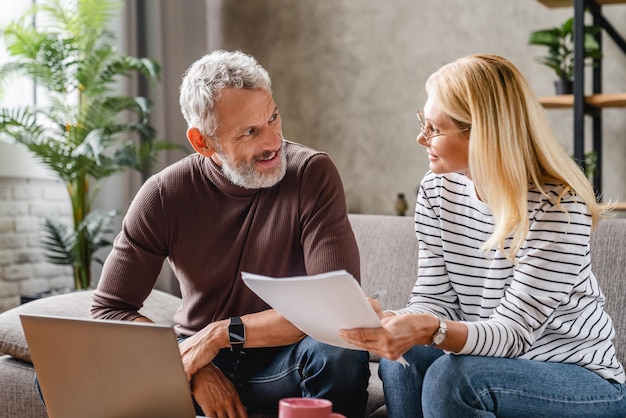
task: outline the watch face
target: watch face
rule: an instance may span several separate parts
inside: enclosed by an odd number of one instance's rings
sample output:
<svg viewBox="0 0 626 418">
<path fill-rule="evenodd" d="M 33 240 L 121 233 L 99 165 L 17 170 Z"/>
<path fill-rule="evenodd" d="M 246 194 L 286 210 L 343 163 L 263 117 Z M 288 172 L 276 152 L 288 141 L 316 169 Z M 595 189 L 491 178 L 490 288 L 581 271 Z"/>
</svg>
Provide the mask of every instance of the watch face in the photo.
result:
<svg viewBox="0 0 626 418">
<path fill-rule="evenodd" d="M 229 343 L 232 344 L 243 344 L 245 341 L 243 333 L 243 325 L 235 325 L 229 327 Z"/>
<path fill-rule="evenodd" d="M 439 318 L 440 325 L 437 331 L 433 334 L 432 339 L 432 344 L 434 345 L 438 345 L 442 343 L 446 339 L 447 335 L 447 326 L 444 320 L 440 319 Z"/>
<path fill-rule="evenodd" d="M 230 323 L 228 328 L 229 338 L 229 343 L 232 345 L 243 345 L 245 341 L 245 330 L 244 325 L 239 318 L 235 319 L 233 318 Z"/>
<path fill-rule="evenodd" d="M 446 334 L 438 332 L 433 337 L 433 344 L 438 345 L 442 343 L 446 338 Z"/>
</svg>

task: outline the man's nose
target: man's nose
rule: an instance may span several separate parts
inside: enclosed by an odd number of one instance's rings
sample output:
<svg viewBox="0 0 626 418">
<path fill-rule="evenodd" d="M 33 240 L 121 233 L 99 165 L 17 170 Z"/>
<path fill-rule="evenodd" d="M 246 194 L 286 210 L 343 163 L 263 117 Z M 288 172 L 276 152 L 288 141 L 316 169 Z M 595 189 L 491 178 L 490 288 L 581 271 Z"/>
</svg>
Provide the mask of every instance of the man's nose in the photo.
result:
<svg viewBox="0 0 626 418">
<path fill-rule="evenodd" d="M 275 150 L 281 147 L 282 141 L 282 134 L 281 130 L 270 126 L 265 126 L 262 133 L 261 138 L 261 147 L 265 149 Z"/>
</svg>

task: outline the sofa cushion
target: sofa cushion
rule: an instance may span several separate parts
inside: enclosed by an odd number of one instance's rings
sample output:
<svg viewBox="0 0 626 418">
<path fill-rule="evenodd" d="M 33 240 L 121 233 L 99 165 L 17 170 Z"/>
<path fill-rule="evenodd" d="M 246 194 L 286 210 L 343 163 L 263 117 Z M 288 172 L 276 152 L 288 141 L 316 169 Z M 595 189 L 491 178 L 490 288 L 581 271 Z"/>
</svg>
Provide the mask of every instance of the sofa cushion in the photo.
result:
<svg viewBox="0 0 626 418">
<path fill-rule="evenodd" d="M 90 318 L 90 309 L 93 291 L 85 290 L 47 297 L 29 302 L 4 312 L 0 314 L 0 352 L 7 354 L 22 361 L 31 362 L 30 355 L 19 317 L 20 314 L 38 314 L 82 318 Z M 181 304 L 181 300 L 177 297 L 158 290 L 153 290 L 149 297 L 147 298 L 141 311 L 144 315 L 156 322 L 173 325 L 172 316 Z"/>
<path fill-rule="evenodd" d="M 34 383 L 34 370 L 32 364 L 19 360 L 8 355 L 0 356 L 0 386 L 2 389 L 0 392 L 0 416 L 7 418 L 48 418 L 48 415 L 40 398 Z"/>
</svg>

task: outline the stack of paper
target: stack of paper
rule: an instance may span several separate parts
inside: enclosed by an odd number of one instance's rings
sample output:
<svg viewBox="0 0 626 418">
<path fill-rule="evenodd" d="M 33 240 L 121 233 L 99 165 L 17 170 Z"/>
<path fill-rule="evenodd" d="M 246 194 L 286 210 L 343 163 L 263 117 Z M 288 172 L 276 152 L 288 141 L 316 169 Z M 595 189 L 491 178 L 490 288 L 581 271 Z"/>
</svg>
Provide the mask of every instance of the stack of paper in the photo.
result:
<svg viewBox="0 0 626 418">
<path fill-rule="evenodd" d="M 359 284 L 352 275 L 344 270 L 309 276 L 281 278 L 275 278 L 242 272 L 243 281 L 260 297 L 306 334 L 324 343 L 345 348 L 359 349 L 338 336 L 339 329 L 363 328 L 376 328 L 381 326 L 379 319 L 367 300 Z"/>
</svg>

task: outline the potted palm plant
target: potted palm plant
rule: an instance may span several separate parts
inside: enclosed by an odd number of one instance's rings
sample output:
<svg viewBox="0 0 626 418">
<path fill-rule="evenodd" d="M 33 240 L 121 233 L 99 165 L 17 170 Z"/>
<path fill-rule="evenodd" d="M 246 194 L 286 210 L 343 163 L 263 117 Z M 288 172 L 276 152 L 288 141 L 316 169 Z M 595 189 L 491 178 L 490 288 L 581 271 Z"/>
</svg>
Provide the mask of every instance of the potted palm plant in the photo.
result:
<svg viewBox="0 0 626 418">
<path fill-rule="evenodd" d="M 79 0 L 75 2 L 51 0 L 37 4 L 18 19 L 5 26 L 0 33 L 13 60 L 0 67 L 0 82 L 6 82 L 11 75 L 29 76 L 46 97 L 47 105 L 0 108 L 0 134 L 7 140 L 24 145 L 34 156 L 55 173 L 66 185 L 72 209 L 73 223 L 69 225 L 56 218 L 46 218 L 43 223 L 45 237 L 43 243 L 48 258 L 52 263 L 72 265 L 75 288 L 84 289 L 91 285 L 91 264 L 98 249 L 110 245 L 110 225 L 117 212 L 93 210 L 92 204 L 103 180 L 116 173 L 129 169 L 146 171 L 154 160 L 157 152 L 175 146 L 165 141 L 156 140 L 156 132 L 149 122 L 150 102 L 147 98 L 114 94 L 120 77 L 141 74 L 151 81 L 158 80 L 160 69 L 157 61 L 120 54 L 116 51 L 114 34 L 106 25 L 123 4 L 112 0 Z M 32 21 L 35 15 L 45 24 L 34 26 Z"/>
<path fill-rule="evenodd" d="M 562 25 L 547 29 L 541 29 L 531 32 L 528 42 L 531 45 L 537 45 L 549 47 L 547 55 L 535 58 L 538 62 L 547 66 L 555 71 L 557 78 L 555 82 L 555 86 L 557 94 L 571 94 L 572 90 L 574 74 L 574 18 L 572 17 L 565 21 Z M 602 55 L 599 44 L 594 36 L 601 31 L 601 27 L 594 25 L 586 25 L 584 29 L 584 58 L 587 65 L 591 64 L 596 59 L 600 59 Z"/>
</svg>

